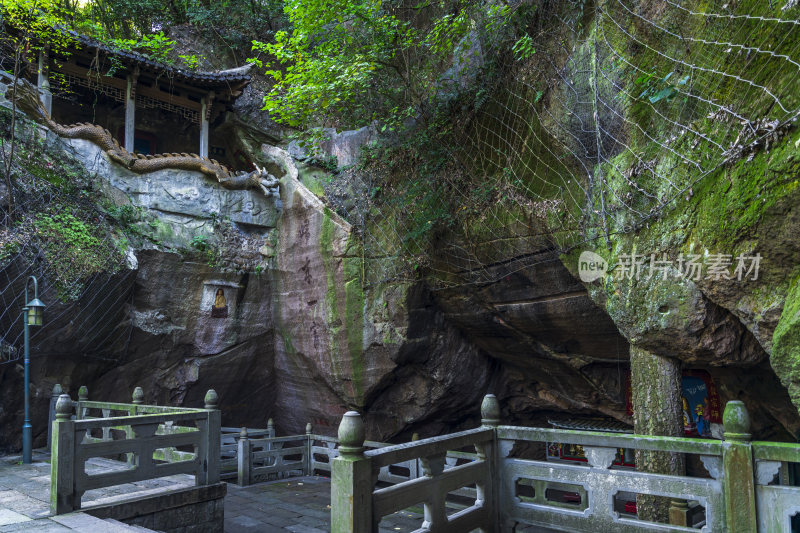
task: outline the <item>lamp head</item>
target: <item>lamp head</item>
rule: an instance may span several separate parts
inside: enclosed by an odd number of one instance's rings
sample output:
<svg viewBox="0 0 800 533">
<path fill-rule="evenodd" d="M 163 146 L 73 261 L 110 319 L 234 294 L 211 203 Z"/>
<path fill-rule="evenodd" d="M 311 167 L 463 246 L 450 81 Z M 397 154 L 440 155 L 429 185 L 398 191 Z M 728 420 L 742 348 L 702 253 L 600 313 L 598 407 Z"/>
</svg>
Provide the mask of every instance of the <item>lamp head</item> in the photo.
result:
<svg viewBox="0 0 800 533">
<path fill-rule="evenodd" d="M 38 298 L 34 298 L 26 304 L 27 309 L 27 314 L 26 321 L 29 326 L 41 326 L 43 323 L 43 312 L 45 305 Z"/>
</svg>

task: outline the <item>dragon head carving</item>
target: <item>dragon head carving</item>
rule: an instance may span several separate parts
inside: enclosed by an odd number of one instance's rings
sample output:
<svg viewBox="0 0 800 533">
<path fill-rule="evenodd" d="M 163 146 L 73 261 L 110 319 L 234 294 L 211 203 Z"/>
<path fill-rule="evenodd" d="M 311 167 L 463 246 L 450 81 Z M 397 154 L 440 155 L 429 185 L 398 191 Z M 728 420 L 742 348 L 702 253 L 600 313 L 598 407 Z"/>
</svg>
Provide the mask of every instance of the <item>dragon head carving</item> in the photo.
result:
<svg viewBox="0 0 800 533">
<path fill-rule="evenodd" d="M 256 171 L 250 173 L 249 177 L 250 185 L 259 188 L 263 193 L 267 197 L 271 196 L 280 197 L 279 188 L 280 183 L 278 179 L 267 171 L 266 168 L 260 168 L 255 164 Z"/>
</svg>

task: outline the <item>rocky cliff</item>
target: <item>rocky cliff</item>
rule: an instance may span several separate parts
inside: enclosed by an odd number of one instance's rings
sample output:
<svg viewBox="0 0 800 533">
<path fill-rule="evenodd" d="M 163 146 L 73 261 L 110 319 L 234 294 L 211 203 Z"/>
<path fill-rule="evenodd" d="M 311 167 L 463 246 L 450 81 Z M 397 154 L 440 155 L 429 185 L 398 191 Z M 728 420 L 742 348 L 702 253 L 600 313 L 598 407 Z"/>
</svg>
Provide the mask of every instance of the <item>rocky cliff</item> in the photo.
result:
<svg viewBox="0 0 800 533">
<path fill-rule="evenodd" d="M 43 444 L 46 400 L 56 381 L 73 394 L 85 384 L 94 398 L 126 401 L 135 386 L 142 386 L 148 402 L 198 405 L 208 387 L 218 391 L 224 424 L 262 427 L 271 416 L 282 433 L 300 432 L 309 421 L 321 432 L 333 434 L 341 413 L 354 408 L 364 413 L 370 439 L 403 441 L 418 431 L 424 436 L 475 424 L 481 395 L 492 391 L 500 398 L 505 421 L 545 425 L 550 415 L 600 415 L 633 424 L 629 410 L 630 352 L 658 354 L 687 369 L 709 372 L 723 401 L 745 400 L 756 438 L 794 440 L 800 435 L 800 324 L 798 180 L 800 135 L 791 122 L 763 142 L 697 176 L 680 156 L 702 160 L 705 153 L 683 137 L 689 125 L 708 138 L 721 127 L 742 128 L 692 107 L 643 109 L 642 101 L 666 102 L 684 89 L 625 68 L 635 58 L 661 69 L 658 55 L 633 45 L 600 69 L 596 42 L 611 46 L 627 29 L 591 20 L 587 10 L 577 31 L 546 34 L 556 49 L 521 63 L 494 87 L 498 94 L 485 103 L 475 98 L 458 147 L 473 158 L 462 166 L 442 164 L 426 175 L 427 163 L 419 153 L 381 151 L 395 158 L 334 174 L 312 165 L 310 156 L 266 118 L 254 116 L 258 94 L 247 94 L 230 129 L 252 157 L 281 179 L 280 198 L 267 198 L 254 191 L 226 191 L 198 173 L 167 170 L 140 176 L 114 165 L 97 147 L 81 140 L 64 143 L 50 137 L 48 150 L 69 155 L 111 210 L 137 214 L 113 237 L 121 250 L 116 270 L 95 273 L 103 289 L 88 289 L 70 301 L 48 302 L 48 324 L 35 338 L 32 389 L 37 444 Z M 591 250 L 612 266 L 635 254 L 675 260 L 691 255 L 760 256 L 757 279 L 689 279 L 682 275 L 624 277 L 610 270 L 590 281 L 580 281 L 579 255 Z M 318 151 L 343 167 L 363 160 L 363 145 L 380 137 L 373 126 L 330 135 Z M 0 364 L 0 425 L 21 427 L 21 366 Z M 1 256 L 9 293 L 21 293 L 26 256 L 10 262 Z M 566 240 L 562 227 L 580 218 L 580 209 L 609 216 Z M 638 15 L 672 23 L 666 4 L 658 3 Z M 654 207 L 637 198 L 644 186 L 658 213 L 637 221 L 632 213 Z M 19 448 L 17 433 L 2 431 L 0 447 Z M 669 190 L 669 180 L 685 179 L 693 183 L 678 195 Z M 605 111 L 592 108 L 591 93 L 610 98 Z M 0 315 L 5 331 L 16 320 L 11 312 Z M 377 165 L 391 167 L 386 181 L 375 171 Z M 404 275 L 375 276 L 377 264 L 389 271 Z M 436 195 L 455 197 L 456 202 L 431 203 Z M 497 176 L 516 178 L 513 184 L 496 185 Z M 554 82 L 541 74 L 551 67 L 559 74 Z M 100 350 L 86 340 L 109 338 Z M 670 140 L 656 150 L 654 137 Z M 514 153 L 496 155 L 513 142 Z"/>
</svg>

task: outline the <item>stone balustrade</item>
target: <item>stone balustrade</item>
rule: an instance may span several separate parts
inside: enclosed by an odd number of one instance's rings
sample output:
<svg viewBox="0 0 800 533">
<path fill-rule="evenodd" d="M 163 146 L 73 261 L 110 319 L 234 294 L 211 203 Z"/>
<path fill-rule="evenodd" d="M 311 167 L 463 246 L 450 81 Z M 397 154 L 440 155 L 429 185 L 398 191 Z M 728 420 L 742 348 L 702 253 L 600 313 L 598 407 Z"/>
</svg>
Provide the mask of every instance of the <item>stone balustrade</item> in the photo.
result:
<svg viewBox="0 0 800 533">
<path fill-rule="evenodd" d="M 89 401 L 87 387 L 80 387 L 78 401 L 74 401 L 66 394 L 61 394 L 55 405 L 55 419 L 52 425 L 51 460 L 51 509 L 54 514 L 66 513 L 80 508 L 83 493 L 88 490 L 178 474 L 194 474 L 197 486 L 219 483 L 220 446 L 220 412 L 217 408 L 217 393 L 212 389 L 207 392 L 204 409 L 144 405 L 142 388 L 136 387 L 131 404 L 109 402 Z M 88 460 L 95 457 L 127 457 L 129 468 L 97 474 L 87 474 L 85 465 Z"/>
<path fill-rule="evenodd" d="M 333 459 L 340 456 L 338 437 L 313 434 L 309 423 L 305 435 L 277 437 L 270 418 L 267 429 L 223 428 L 221 474 L 222 478 L 237 478 L 237 484 L 242 486 L 294 475 L 331 475 Z M 419 460 L 409 459 L 381 466 L 378 473 L 378 481 L 387 484 L 396 484 L 420 477 L 423 470 Z M 476 460 L 477 454 L 450 451 L 445 458 L 445 470 Z M 364 447 L 369 450 L 389 447 L 393 444 L 365 440 Z M 475 489 L 467 487 L 457 492 L 468 497 L 475 495 Z"/>
<path fill-rule="evenodd" d="M 339 427 L 339 456 L 332 460 L 332 533 L 377 533 L 381 517 L 422 503 L 426 516 L 420 532 L 511 531 L 518 525 L 584 532 L 619 531 L 792 532 L 800 520 L 800 487 L 777 484 L 786 479 L 787 463 L 800 463 L 800 444 L 750 442 L 749 416 L 742 401 L 730 401 L 724 411 L 725 440 L 698 439 L 520 427 L 500 425 L 500 406 L 493 395 L 487 395 L 481 407 L 482 426 L 477 429 L 391 446 L 367 450 L 362 420 L 357 412 L 346 412 Z M 708 472 L 708 477 L 664 475 L 611 467 L 619 449 L 635 449 L 697 455 Z M 618 507 L 616 499 L 620 493 L 662 496 L 670 499 L 670 524 L 638 520 L 636 511 Z M 588 462 L 584 466 L 515 457 L 512 451 L 518 447 L 544 446 L 554 442 L 583 447 Z M 409 461 L 421 464 L 421 478 L 401 480 L 388 488 L 377 482 L 385 466 Z M 475 449 L 476 454 L 460 454 L 465 463 L 445 468 L 449 456 L 466 447 Z M 470 498 L 459 510 L 445 508 L 452 495 Z M 570 494 L 567 500 L 556 498 L 554 494 Z"/>
<path fill-rule="evenodd" d="M 267 429 L 261 429 L 230 427 L 221 427 L 221 451 L 220 474 L 222 480 L 238 479 L 238 466 L 239 462 L 238 455 L 238 440 L 244 435 L 250 438 L 275 438 L 275 431 L 272 418 L 267 421 Z"/>
</svg>

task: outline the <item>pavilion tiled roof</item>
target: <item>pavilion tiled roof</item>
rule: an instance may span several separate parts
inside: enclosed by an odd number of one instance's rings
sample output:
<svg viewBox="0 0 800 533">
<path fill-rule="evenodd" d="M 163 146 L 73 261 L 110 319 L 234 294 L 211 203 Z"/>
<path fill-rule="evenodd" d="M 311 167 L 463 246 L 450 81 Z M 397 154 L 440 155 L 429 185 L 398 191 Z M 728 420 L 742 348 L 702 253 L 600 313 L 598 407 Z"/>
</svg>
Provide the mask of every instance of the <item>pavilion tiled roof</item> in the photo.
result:
<svg viewBox="0 0 800 533">
<path fill-rule="evenodd" d="M 69 30 L 71 37 L 78 41 L 83 49 L 91 53 L 97 50 L 110 56 L 114 56 L 119 58 L 128 65 L 170 73 L 174 78 L 195 86 L 212 88 L 250 82 L 249 65 L 233 69 L 221 71 L 198 71 L 183 69 L 161 62 L 156 61 L 144 54 L 133 51 L 116 49 L 93 38 Z"/>
<path fill-rule="evenodd" d="M 633 429 L 628 425 L 616 420 L 605 418 L 575 418 L 552 419 L 548 419 L 548 423 L 556 428 L 574 430 L 620 433 L 633 433 Z"/>
</svg>

